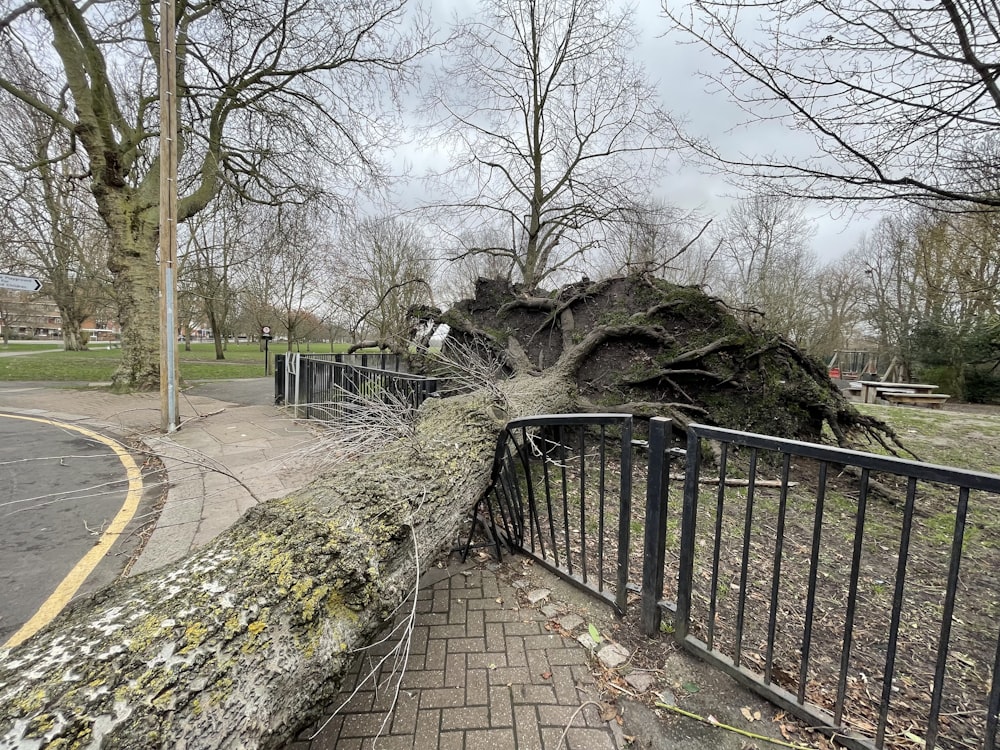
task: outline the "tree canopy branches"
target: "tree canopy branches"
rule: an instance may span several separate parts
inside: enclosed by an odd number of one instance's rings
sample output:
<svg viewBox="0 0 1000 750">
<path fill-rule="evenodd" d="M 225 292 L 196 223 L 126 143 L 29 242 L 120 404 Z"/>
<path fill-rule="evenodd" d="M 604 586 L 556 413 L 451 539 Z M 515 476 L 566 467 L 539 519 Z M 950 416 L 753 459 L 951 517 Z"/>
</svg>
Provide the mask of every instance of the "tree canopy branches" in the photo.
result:
<svg viewBox="0 0 1000 750">
<path fill-rule="evenodd" d="M 859 201 L 898 198 L 924 202 L 953 201 L 991 206 L 1000 206 L 995 181 L 998 128 L 1000 124 L 1000 91 L 995 80 L 1000 68 L 1000 18 L 996 6 L 959 0 L 888 5 L 870 0 L 843 2 L 767 1 L 759 3 L 695 2 L 682 11 L 662 3 L 664 14 L 684 33 L 720 58 L 722 70 L 710 77 L 756 121 L 778 120 L 815 138 L 816 153 L 806 159 L 780 153 L 767 156 L 739 156 L 721 153 L 703 141 L 689 141 L 702 156 L 743 178 L 771 180 L 773 190 L 799 197 Z"/>
</svg>

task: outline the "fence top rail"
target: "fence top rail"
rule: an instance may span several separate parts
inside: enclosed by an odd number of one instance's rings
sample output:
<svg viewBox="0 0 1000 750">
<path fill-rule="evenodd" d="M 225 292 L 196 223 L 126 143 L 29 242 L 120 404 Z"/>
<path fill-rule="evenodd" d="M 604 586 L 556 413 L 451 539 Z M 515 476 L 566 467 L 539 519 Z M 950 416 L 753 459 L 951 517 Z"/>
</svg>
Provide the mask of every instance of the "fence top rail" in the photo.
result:
<svg viewBox="0 0 1000 750">
<path fill-rule="evenodd" d="M 369 374 L 385 374 L 390 375 L 394 378 L 419 382 L 436 382 L 437 378 L 402 372 L 395 370 L 369 366 L 363 366 L 354 364 L 347 362 L 340 362 L 325 358 L 317 358 L 302 356 L 301 360 L 309 360 L 331 366 L 333 368 L 342 368 Z"/>
<path fill-rule="evenodd" d="M 748 447 L 767 449 L 828 462 L 856 466 L 860 468 L 912 477 L 923 480 L 940 482 L 1000 494 L 1000 475 L 919 462 L 907 459 L 872 454 L 859 451 L 758 434 L 694 423 L 688 426 L 689 439 L 706 438 Z"/>
<path fill-rule="evenodd" d="M 633 415 L 617 413 L 567 413 L 563 414 L 537 415 L 518 418 L 511 420 L 507 423 L 507 430 L 517 429 L 523 427 L 561 425 L 596 425 L 623 424 L 631 421 Z"/>
</svg>

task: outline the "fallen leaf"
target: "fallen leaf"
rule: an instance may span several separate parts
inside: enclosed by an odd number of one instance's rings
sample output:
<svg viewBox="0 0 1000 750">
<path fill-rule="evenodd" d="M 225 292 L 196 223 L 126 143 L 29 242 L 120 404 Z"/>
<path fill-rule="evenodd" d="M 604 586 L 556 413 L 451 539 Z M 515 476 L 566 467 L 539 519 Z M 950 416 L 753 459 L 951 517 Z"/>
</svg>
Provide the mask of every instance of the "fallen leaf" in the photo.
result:
<svg viewBox="0 0 1000 750">
<path fill-rule="evenodd" d="M 708 723 L 714 726 L 718 724 L 719 723 L 718 721 L 713 715 L 709 714 L 706 719 L 707 723 Z"/>
<path fill-rule="evenodd" d="M 754 719 L 753 713 L 749 707 L 745 706 L 740 708 L 740 712 L 747 721 L 752 722 Z"/>
<path fill-rule="evenodd" d="M 618 713 L 617 707 L 613 705 L 605 703 L 601 703 L 600 718 L 604 721 L 609 721 L 617 717 Z"/>
<path fill-rule="evenodd" d="M 497 665 L 495 663 L 491 663 L 488 665 L 488 669 L 492 670 L 496 670 L 497 669 Z"/>
<path fill-rule="evenodd" d="M 760 711 L 756 709 L 753 713 L 753 719 L 759 721 L 761 720 L 762 716 Z"/>
<path fill-rule="evenodd" d="M 699 692 L 700 688 L 698 684 L 689 681 L 682 684 L 681 686 L 684 691 L 690 694 L 693 694 Z"/>
<path fill-rule="evenodd" d="M 495 602 L 502 605 L 504 602 L 504 601 L 502 597 L 497 597 L 495 600 Z"/>
</svg>

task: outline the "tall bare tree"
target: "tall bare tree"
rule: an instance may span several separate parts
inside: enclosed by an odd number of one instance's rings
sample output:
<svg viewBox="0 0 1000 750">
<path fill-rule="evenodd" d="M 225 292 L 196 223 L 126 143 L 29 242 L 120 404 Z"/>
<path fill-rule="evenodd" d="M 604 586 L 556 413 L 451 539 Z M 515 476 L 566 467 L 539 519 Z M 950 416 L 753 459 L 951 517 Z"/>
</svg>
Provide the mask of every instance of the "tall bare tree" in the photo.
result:
<svg viewBox="0 0 1000 750">
<path fill-rule="evenodd" d="M 433 298 L 431 291 L 433 265 L 428 241 L 416 224 L 398 218 L 370 217 L 346 224 L 340 232 L 339 253 L 336 259 L 338 284 L 337 288 L 341 306 L 353 310 L 351 325 L 355 340 L 371 338 L 379 345 L 405 346 L 410 339 L 411 318 L 408 312 L 413 305 L 430 303 Z"/>
<path fill-rule="evenodd" d="M 751 316 L 758 312 L 764 315 L 767 326 L 797 341 L 806 337 L 813 326 L 812 274 L 817 263 L 810 246 L 812 230 L 804 216 L 803 207 L 788 199 L 756 193 L 735 202 L 715 228 L 724 269 L 719 292 Z"/>
<path fill-rule="evenodd" d="M 216 360 L 225 359 L 224 347 L 226 336 L 230 329 L 230 316 L 235 307 L 241 270 L 248 265 L 251 254 L 255 252 L 252 227 L 255 223 L 252 207 L 246 204 L 232 191 L 224 190 L 207 210 L 189 223 L 185 251 L 181 257 L 181 281 L 193 300 L 192 313 L 201 316 L 212 330 Z"/>
<path fill-rule="evenodd" d="M 901 198 L 924 201 L 940 200 L 999 206 L 1000 197 L 982 174 L 996 174 L 997 133 L 1000 129 L 1000 87 L 996 79 L 996 59 L 1000 41 L 1000 10 L 995 4 L 967 1 L 885 3 L 874 0 L 765 0 L 758 2 L 699 0 L 683 7 L 661 0 L 663 11 L 676 27 L 720 59 L 723 69 L 712 77 L 757 122 L 779 121 L 808 134 L 817 145 L 807 157 L 789 153 L 739 155 L 721 153 L 705 142 L 694 144 L 704 154 L 740 176 L 773 178 L 789 195 L 854 200 Z"/>
<path fill-rule="evenodd" d="M 511 228 L 512 242 L 501 245 L 469 248 L 469 252 L 509 258 L 526 288 L 532 290 L 553 273 L 567 268 L 592 245 L 597 227 L 614 218 L 647 187 L 675 130 L 640 66 L 629 56 L 636 43 L 631 11 L 599 0 L 483 0 L 474 18 L 463 23 L 432 92 L 431 111 L 437 123 L 432 132 L 437 143 L 444 143 L 455 157 L 439 186 L 450 196 L 449 206 L 462 218 L 461 231 L 486 226 Z"/>
<path fill-rule="evenodd" d="M 181 133 L 178 220 L 183 221 L 204 209 L 224 182 L 248 198 L 268 202 L 296 201 L 332 184 L 357 183 L 381 175 L 376 150 L 391 134 L 393 96 L 423 42 L 409 33 L 406 0 L 251 0 L 241 3 L 177 3 L 177 110 Z M 110 236 L 109 268 L 114 276 L 122 326 L 123 356 L 113 379 L 118 388 L 154 388 L 158 383 L 158 210 L 157 93 L 159 22 L 155 3 L 110 1 L 97 4 L 58 0 L 18 3 L 5 0 L 0 7 L 0 87 L 5 100 L 35 111 L 67 134 L 70 150 L 86 157 L 89 185 Z"/>
<path fill-rule="evenodd" d="M 110 306 L 110 277 L 105 267 L 107 256 L 107 232 L 96 210 L 92 196 L 81 182 L 85 168 L 80 159 L 58 156 L 68 151 L 69 137 L 37 113 L 10 107 L 4 113 L 9 133 L 15 134 L 0 145 L 0 202 L 2 218 L 8 229 L 7 246 L 18 258 L 22 270 L 45 281 L 45 294 L 54 301 L 60 313 L 64 348 L 73 351 L 86 349 L 86 338 L 81 329 L 85 320 L 99 309 Z M 25 171 L 20 166 L 34 162 L 37 168 Z"/>
</svg>

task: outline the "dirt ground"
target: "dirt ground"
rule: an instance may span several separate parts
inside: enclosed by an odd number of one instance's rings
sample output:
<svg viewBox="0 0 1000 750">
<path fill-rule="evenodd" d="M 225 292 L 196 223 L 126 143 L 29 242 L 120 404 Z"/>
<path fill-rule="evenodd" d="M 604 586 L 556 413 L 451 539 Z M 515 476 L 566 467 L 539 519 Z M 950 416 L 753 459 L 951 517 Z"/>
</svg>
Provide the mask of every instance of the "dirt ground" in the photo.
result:
<svg viewBox="0 0 1000 750">
<path fill-rule="evenodd" d="M 843 683 L 843 724 L 864 734 L 874 736 L 885 705 L 885 747 L 921 748 L 943 634 L 949 636 L 938 748 L 982 747 L 985 707 L 997 645 L 996 623 L 1000 620 L 1000 585 L 993 574 L 1000 566 L 1000 496 L 970 491 L 952 616 L 946 623 L 943 615 L 959 497 L 956 488 L 922 481 L 915 484 L 909 547 L 902 549 L 907 485 L 898 475 L 872 473 L 864 513 L 859 513 L 860 475 L 828 465 L 822 493 L 822 512 L 817 513 L 820 466 L 798 458 L 790 467 L 791 482 L 780 520 L 781 491 L 774 487 L 757 487 L 751 502 L 745 487 L 703 488 L 700 494 L 696 537 L 692 634 L 759 674 L 770 664 L 773 682 L 832 713 L 837 710 L 838 684 Z M 541 509 L 532 534 L 569 551 L 562 563 L 572 562 L 579 578 L 585 562 L 591 584 L 614 596 L 619 521 L 616 472 L 620 465 L 610 458 L 601 474 L 598 448 L 588 447 L 584 471 L 585 513 L 571 500 L 581 477 L 574 453 L 559 456 L 548 479 L 557 501 Z M 1000 474 L 1000 409 L 956 404 L 945 410 L 861 405 L 862 411 L 888 422 L 911 452 L 925 462 Z M 654 670 L 675 648 L 668 638 L 650 642 L 637 630 L 636 597 L 630 593 L 630 612 L 616 625 L 615 636 L 634 650 L 633 666 Z M 633 586 L 640 584 L 645 503 L 645 456 L 635 457 L 629 526 L 631 533 L 628 579 Z M 676 466 L 668 500 L 665 599 L 676 597 L 681 501 L 680 466 Z M 893 684 L 884 685 L 895 597 L 900 597 Z M 782 733 L 821 748 L 825 740 L 780 715 Z M 775 459 L 758 455 L 756 478 L 773 481 L 781 473 Z M 748 453 L 731 454 L 727 477 L 749 477 Z M 853 580 L 856 611 L 846 618 Z M 845 661 L 844 645 L 849 621 L 851 644 Z M 769 634 L 769 615 L 775 609 L 775 631 Z M 537 497 L 544 497 L 543 480 L 538 477 Z M 908 557 L 900 570 L 901 552 Z"/>
</svg>

